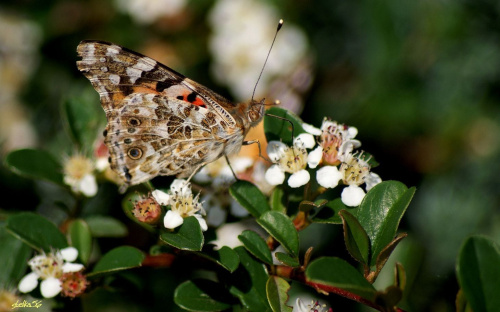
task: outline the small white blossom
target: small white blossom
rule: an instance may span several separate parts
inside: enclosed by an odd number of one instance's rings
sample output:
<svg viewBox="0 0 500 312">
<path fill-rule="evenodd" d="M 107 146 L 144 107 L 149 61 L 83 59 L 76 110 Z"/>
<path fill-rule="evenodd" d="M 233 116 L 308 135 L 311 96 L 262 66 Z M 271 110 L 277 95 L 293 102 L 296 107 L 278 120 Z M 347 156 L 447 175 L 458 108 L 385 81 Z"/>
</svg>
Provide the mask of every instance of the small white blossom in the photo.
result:
<svg viewBox="0 0 500 312">
<path fill-rule="evenodd" d="M 194 198 L 190 187 L 190 183 L 182 179 L 176 179 L 172 183 L 168 194 L 162 191 L 158 190 L 153 191 L 152 194 L 153 198 L 161 205 L 170 206 L 170 208 L 165 215 L 164 220 L 164 226 L 169 229 L 173 229 L 183 224 L 184 218 L 191 216 L 196 216 L 202 230 L 207 231 L 208 227 L 206 222 L 201 215 L 206 215 L 202 205 L 199 201 L 199 194 Z"/>
<path fill-rule="evenodd" d="M 311 303 L 306 306 L 299 297 L 298 299 L 297 297 L 296 303 L 297 311 L 300 312 L 321 312 L 332 311 L 332 309 L 331 308 L 327 308 L 326 304 L 321 305 L 318 301 L 311 301 Z"/>
<path fill-rule="evenodd" d="M 294 143 L 291 148 L 279 141 L 272 141 L 268 143 L 267 152 L 270 159 L 274 164 L 266 171 L 265 178 L 268 183 L 272 185 L 278 185 L 283 183 L 285 178 L 285 173 L 290 173 L 291 175 L 288 181 L 289 186 L 295 188 L 302 186 L 308 183 L 310 179 L 309 171 L 305 170 L 307 163 L 307 153 L 306 148 L 312 148 L 315 144 L 314 139 L 311 134 L 303 133 L 294 139 Z"/>
<path fill-rule="evenodd" d="M 83 156 L 77 155 L 69 158 L 65 161 L 64 168 L 64 182 L 72 188 L 73 192 L 77 193 L 81 193 L 86 196 L 89 197 L 96 195 L 98 188 L 95 176 L 93 172 L 94 166 L 91 160 Z"/>
<path fill-rule="evenodd" d="M 19 283 L 18 288 L 20 292 L 26 293 L 31 291 L 38 286 L 38 280 L 41 279 L 40 290 L 43 297 L 48 298 L 52 298 L 61 292 L 62 286 L 60 279 L 63 273 L 81 271 L 84 267 L 82 264 L 70 263 L 78 257 L 78 251 L 73 247 L 68 247 L 61 250 L 44 254 L 38 255 L 29 260 L 28 264 L 32 270 L 32 272 L 23 277 Z"/>
<path fill-rule="evenodd" d="M 180 13 L 184 8 L 187 0 L 115 0 L 115 6 L 121 11 L 130 14 L 135 21 L 141 24 L 149 24 L 154 22 L 164 16 L 173 16 Z"/>
<path fill-rule="evenodd" d="M 316 177 L 318 184 L 326 188 L 334 188 L 338 185 L 339 181 L 343 179 L 343 175 L 338 169 L 336 166 L 325 166 L 317 170 Z"/>
</svg>

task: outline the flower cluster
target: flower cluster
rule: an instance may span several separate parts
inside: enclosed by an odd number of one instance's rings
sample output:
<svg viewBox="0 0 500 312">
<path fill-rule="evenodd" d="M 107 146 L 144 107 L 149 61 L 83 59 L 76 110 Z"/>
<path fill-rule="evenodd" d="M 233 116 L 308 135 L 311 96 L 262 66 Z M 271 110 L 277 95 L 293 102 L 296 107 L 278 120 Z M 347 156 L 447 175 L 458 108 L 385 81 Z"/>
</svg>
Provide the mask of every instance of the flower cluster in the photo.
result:
<svg viewBox="0 0 500 312">
<path fill-rule="evenodd" d="M 43 297 L 48 298 L 54 297 L 62 292 L 66 295 L 73 297 L 84 292 L 87 283 L 85 277 L 81 274 L 77 276 L 78 281 L 76 283 L 81 287 L 77 288 L 81 291 L 75 291 L 75 282 L 68 284 L 68 277 L 74 273 L 79 272 L 85 268 L 82 264 L 72 262 L 76 260 L 78 253 L 77 249 L 73 247 L 68 247 L 57 251 L 53 251 L 47 254 L 43 253 L 32 258 L 28 263 L 32 272 L 23 277 L 19 283 L 18 288 L 20 292 L 25 293 L 30 292 L 38 286 L 38 280 L 41 279 L 40 290 Z M 72 280 L 75 281 L 73 276 Z"/>
<path fill-rule="evenodd" d="M 74 193 L 78 194 L 82 194 L 88 197 L 91 197 L 96 195 L 98 188 L 96 178 L 94 174 L 95 166 L 91 159 L 81 155 L 75 155 L 66 159 L 64 165 L 64 180 L 65 184 L 69 185 Z"/>
<path fill-rule="evenodd" d="M 170 210 L 167 211 L 163 220 L 165 228 L 173 229 L 183 224 L 185 218 L 192 216 L 196 217 L 202 230 L 206 231 L 208 227 L 204 218 L 205 212 L 202 205 L 199 201 L 199 194 L 194 197 L 190 187 L 190 183 L 183 179 L 175 179 L 171 185 L 168 193 L 158 190 L 153 191 L 151 195 L 157 203 L 163 206 L 170 206 Z"/>
<path fill-rule="evenodd" d="M 325 119 L 320 130 L 308 124 L 303 124 L 303 128 L 309 133 L 300 134 L 293 142 L 293 146 L 289 147 L 282 142 L 274 141 L 269 142 L 267 152 L 273 164 L 266 172 L 266 180 L 273 185 L 282 184 L 285 179 L 285 173 L 291 174 L 288 180 L 288 185 L 294 189 L 309 183 L 310 175 L 306 167 L 313 169 L 322 166 L 316 172 L 316 179 L 319 185 L 326 188 L 335 188 L 341 180 L 346 187 L 342 192 L 341 199 L 346 206 L 359 206 L 366 193 L 359 185 L 365 184 L 366 192 L 382 180 L 377 174 L 370 172 L 371 167 L 369 163 L 371 157 L 365 157 L 364 153 L 355 151 L 355 149 L 361 146 L 361 142 L 354 139 L 357 134 L 357 129 Z M 318 138 L 318 147 L 308 153 L 307 149 L 313 148 L 315 144 L 314 136 Z"/>
</svg>

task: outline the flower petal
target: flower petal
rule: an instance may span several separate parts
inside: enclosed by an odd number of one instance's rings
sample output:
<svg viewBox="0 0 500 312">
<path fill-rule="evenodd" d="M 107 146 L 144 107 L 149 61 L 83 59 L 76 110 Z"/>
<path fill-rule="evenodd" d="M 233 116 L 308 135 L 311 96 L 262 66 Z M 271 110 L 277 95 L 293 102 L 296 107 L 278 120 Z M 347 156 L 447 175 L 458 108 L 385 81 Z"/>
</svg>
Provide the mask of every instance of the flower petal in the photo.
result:
<svg viewBox="0 0 500 312">
<path fill-rule="evenodd" d="M 152 195 L 156 202 L 161 205 L 164 206 L 168 205 L 170 200 L 170 195 L 162 191 L 157 189 L 157 190 L 152 191 L 151 195 Z"/>
<path fill-rule="evenodd" d="M 308 171 L 304 169 L 301 170 L 296 172 L 292 174 L 288 180 L 288 185 L 293 188 L 296 188 L 304 185 L 308 183 L 310 179 L 310 175 Z"/>
<path fill-rule="evenodd" d="M 281 142 L 277 141 L 270 141 L 266 149 L 267 154 L 271 161 L 276 162 L 281 158 L 282 158 L 285 153 L 286 149 L 288 149 L 287 145 Z"/>
<path fill-rule="evenodd" d="M 359 206 L 363 199 L 365 195 L 365 193 L 361 187 L 355 185 L 351 185 L 343 189 L 341 195 L 341 199 L 343 203 L 347 206 L 352 207 Z"/>
<path fill-rule="evenodd" d="M 312 151 L 308 154 L 307 161 L 310 168 L 316 168 L 320 162 L 323 156 L 323 150 L 322 146 L 318 146 Z"/>
<path fill-rule="evenodd" d="M 294 145 L 305 148 L 310 149 L 314 147 L 316 143 L 313 135 L 312 135 L 308 133 L 302 133 L 294 139 Z"/>
<path fill-rule="evenodd" d="M 367 192 L 376 185 L 382 182 L 382 181 L 381 177 L 378 174 L 371 172 L 365 177 L 365 181 L 364 179 L 366 185 L 365 186 Z"/>
<path fill-rule="evenodd" d="M 354 127 L 348 127 L 348 128 L 344 133 L 344 140 L 350 140 L 354 138 L 358 133 L 358 129 Z"/>
<path fill-rule="evenodd" d="M 267 170 L 265 174 L 265 179 L 269 184 L 274 185 L 279 185 L 283 183 L 285 179 L 285 174 L 277 165 L 273 165 L 268 169 Z"/>
<path fill-rule="evenodd" d="M 36 288 L 38 284 L 38 280 L 39 276 L 34 272 L 31 272 L 23 277 L 19 283 L 18 288 L 20 292 L 25 293 L 29 292 Z"/>
<path fill-rule="evenodd" d="M 76 260 L 78 256 L 78 250 L 74 247 L 67 247 L 65 248 L 60 250 L 60 252 L 62 256 L 63 259 L 68 262 L 72 262 Z"/>
<path fill-rule="evenodd" d="M 307 132 L 313 135 L 318 136 L 322 134 L 322 130 L 315 127 L 311 125 L 306 123 L 302 123 L 302 128 Z"/>
<path fill-rule="evenodd" d="M 201 231 L 206 231 L 208 228 L 206 220 L 200 215 L 198 214 L 193 215 L 195 216 L 198 221 L 200 225 L 200 228 L 203 230 Z"/>
<path fill-rule="evenodd" d="M 183 219 L 181 215 L 177 212 L 176 211 L 168 210 L 164 218 L 164 224 L 165 228 L 172 229 L 173 229 L 183 224 Z"/>
<path fill-rule="evenodd" d="M 78 187 L 82 194 L 83 194 L 88 197 L 91 197 L 97 194 L 97 188 L 98 190 L 96 179 L 94 175 L 92 174 L 86 174 L 79 182 L 79 183 Z"/>
<path fill-rule="evenodd" d="M 41 286 L 40 289 L 41 293 L 44 298 L 51 298 L 55 296 L 60 293 L 62 289 L 60 280 L 54 277 L 49 277 L 47 278 L 41 282 Z"/>
<path fill-rule="evenodd" d="M 64 263 L 62 267 L 63 274 L 64 273 L 73 272 L 77 272 L 82 270 L 84 267 L 84 265 L 79 263 Z"/>
<path fill-rule="evenodd" d="M 178 193 L 179 195 L 187 197 L 192 195 L 192 192 L 190 187 L 190 183 L 183 179 L 175 179 L 170 186 L 170 189 L 171 193 Z"/>
<path fill-rule="evenodd" d="M 318 183 L 319 184 L 323 187 L 328 188 L 335 188 L 338 184 L 339 180 L 343 179 L 343 174 L 340 172 L 336 166 L 324 166 L 317 171 L 316 175 L 316 179 Z"/>
</svg>

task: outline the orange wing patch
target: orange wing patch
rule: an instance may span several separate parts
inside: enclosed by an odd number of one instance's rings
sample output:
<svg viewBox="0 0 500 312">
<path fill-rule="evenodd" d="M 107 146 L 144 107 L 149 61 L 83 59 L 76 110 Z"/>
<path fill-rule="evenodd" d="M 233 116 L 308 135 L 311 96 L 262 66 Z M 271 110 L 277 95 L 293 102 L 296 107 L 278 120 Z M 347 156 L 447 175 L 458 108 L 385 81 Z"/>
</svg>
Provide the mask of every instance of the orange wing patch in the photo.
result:
<svg viewBox="0 0 500 312">
<path fill-rule="evenodd" d="M 184 92 L 183 94 L 176 97 L 178 99 L 200 107 L 206 108 L 206 105 L 204 101 L 198 96 L 196 92 L 192 91 L 194 92 L 188 93 L 190 92 Z"/>
</svg>

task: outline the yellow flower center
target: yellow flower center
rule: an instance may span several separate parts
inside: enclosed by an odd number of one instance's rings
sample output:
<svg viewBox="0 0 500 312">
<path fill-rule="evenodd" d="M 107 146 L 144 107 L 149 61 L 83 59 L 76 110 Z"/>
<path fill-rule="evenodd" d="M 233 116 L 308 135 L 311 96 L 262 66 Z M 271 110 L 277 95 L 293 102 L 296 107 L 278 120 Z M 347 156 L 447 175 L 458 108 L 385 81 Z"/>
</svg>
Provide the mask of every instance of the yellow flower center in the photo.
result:
<svg viewBox="0 0 500 312">
<path fill-rule="evenodd" d="M 360 185 L 364 183 L 365 177 L 369 174 L 370 168 L 369 164 L 364 160 L 357 157 L 351 155 L 345 162 L 341 164 L 340 170 L 343 174 L 344 177 L 343 182 L 348 185 Z"/>
<path fill-rule="evenodd" d="M 93 169 L 93 165 L 90 159 L 83 156 L 78 155 L 70 157 L 65 163 L 64 166 L 64 174 L 76 180 L 80 180 L 86 175 L 92 173 Z"/>
<path fill-rule="evenodd" d="M 61 256 L 57 254 L 50 253 L 46 255 L 44 254 L 35 257 L 30 260 L 29 264 L 33 272 L 35 272 L 41 279 L 45 279 L 51 277 L 60 278 L 62 275 L 62 266 L 64 261 Z"/>
<path fill-rule="evenodd" d="M 293 146 L 292 148 L 288 147 L 285 149 L 284 154 L 277 162 L 278 166 L 285 172 L 294 173 L 306 168 L 307 164 L 307 153 L 306 149 L 298 146 Z"/>
</svg>

